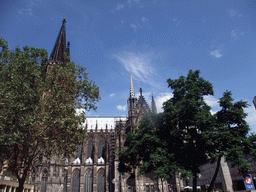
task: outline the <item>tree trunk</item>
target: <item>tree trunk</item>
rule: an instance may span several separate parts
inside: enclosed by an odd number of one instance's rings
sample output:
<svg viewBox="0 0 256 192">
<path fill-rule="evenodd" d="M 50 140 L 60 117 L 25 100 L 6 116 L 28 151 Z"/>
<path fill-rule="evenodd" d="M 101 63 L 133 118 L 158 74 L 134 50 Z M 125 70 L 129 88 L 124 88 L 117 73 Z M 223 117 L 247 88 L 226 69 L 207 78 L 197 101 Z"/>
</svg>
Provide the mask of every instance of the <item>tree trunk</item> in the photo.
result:
<svg viewBox="0 0 256 192">
<path fill-rule="evenodd" d="M 197 173 L 195 170 L 193 173 L 193 192 L 197 192 Z"/>
<path fill-rule="evenodd" d="M 207 190 L 207 192 L 211 192 L 213 188 L 213 186 L 217 177 L 219 170 L 221 162 L 221 154 L 219 157 L 218 155 L 217 164 L 214 175 L 211 181 L 210 185 Z"/>
<path fill-rule="evenodd" d="M 19 181 L 19 185 L 18 188 L 16 192 L 23 192 L 23 191 L 25 180 L 26 179 L 22 178 L 17 181 Z"/>
</svg>

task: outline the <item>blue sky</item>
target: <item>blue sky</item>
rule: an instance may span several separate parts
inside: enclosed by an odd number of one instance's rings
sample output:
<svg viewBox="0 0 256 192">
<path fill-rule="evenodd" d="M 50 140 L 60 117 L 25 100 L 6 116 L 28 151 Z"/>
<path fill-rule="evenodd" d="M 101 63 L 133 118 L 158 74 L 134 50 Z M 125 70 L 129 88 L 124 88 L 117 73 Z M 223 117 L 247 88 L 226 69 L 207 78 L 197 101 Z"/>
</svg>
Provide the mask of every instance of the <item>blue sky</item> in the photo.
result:
<svg viewBox="0 0 256 192">
<path fill-rule="evenodd" d="M 252 130 L 256 132 L 256 112 L 252 102 L 253 98 L 256 94 L 255 88 L 256 72 L 256 41 L 255 36 L 256 26 L 256 1 L 196 1 L 132 0 L 121 1 L 51 0 L 11 0 L 7 1 L 1 0 L 0 5 L 0 36 L 8 42 L 11 49 L 17 46 L 22 47 L 26 45 L 46 49 L 50 55 L 64 18 L 67 20 L 66 26 L 67 40 L 71 42 L 71 60 L 77 64 L 86 67 L 90 77 L 100 88 L 101 100 L 98 104 L 97 112 L 90 111 L 86 115 L 112 116 L 127 115 L 127 99 L 129 95 L 129 76 L 132 71 L 135 91 L 137 96 L 140 86 L 143 90 L 143 94 L 150 105 L 151 94 L 154 94 L 158 110 L 161 111 L 161 104 L 172 96 L 172 90 L 168 88 L 166 81 L 169 78 L 175 79 L 182 75 L 186 76 L 190 69 L 194 70 L 199 69 L 202 77 L 211 82 L 214 88 L 214 96 L 206 97 L 206 101 L 212 108 L 213 113 L 218 110 L 218 99 L 222 96 L 224 91 L 228 90 L 232 92 L 235 101 L 243 100 L 248 101 L 251 106 L 246 109 L 248 116 L 247 120 Z"/>
</svg>

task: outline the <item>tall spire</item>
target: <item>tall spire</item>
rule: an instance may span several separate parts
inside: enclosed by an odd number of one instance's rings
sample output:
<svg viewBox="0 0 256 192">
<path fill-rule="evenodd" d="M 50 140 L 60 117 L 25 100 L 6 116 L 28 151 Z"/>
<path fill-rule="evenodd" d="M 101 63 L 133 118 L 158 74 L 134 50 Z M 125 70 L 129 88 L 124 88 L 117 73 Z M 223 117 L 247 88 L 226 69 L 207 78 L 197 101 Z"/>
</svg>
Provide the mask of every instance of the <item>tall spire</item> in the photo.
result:
<svg viewBox="0 0 256 192">
<path fill-rule="evenodd" d="M 156 114 L 157 112 L 156 104 L 155 103 L 154 98 L 152 93 L 152 95 L 151 107 L 152 109 L 151 108 L 152 112 L 152 113 Z"/>
<path fill-rule="evenodd" d="M 50 64 L 57 63 L 62 63 L 66 60 L 64 58 L 64 53 L 68 51 L 69 53 L 69 45 L 67 50 L 66 48 L 66 36 L 65 25 L 66 21 L 67 20 L 63 19 L 61 28 L 59 34 L 57 38 L 52 52 L 50 56 L 49 62 Z"/>
<path fill-rule="evenodd" d="M 134 88 L 133 85 L 132 79 L 132 75 L 130 72 L 130 98 L 135 98 Z"/>
</svg>

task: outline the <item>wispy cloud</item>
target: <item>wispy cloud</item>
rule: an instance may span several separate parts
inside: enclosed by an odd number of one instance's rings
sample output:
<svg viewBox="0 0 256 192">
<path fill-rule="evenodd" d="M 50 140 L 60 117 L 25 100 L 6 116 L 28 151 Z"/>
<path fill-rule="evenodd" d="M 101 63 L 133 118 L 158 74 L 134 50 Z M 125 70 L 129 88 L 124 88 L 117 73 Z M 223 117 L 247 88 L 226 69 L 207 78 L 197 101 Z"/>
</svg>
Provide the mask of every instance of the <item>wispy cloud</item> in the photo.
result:
<svg viewBox="0 0 256 192">
<path fill-rule="evenodd" d="M 147 18 L 143 17 L 141 19 L 142 22 L 147 22 L 149 20 Z"/>
<path fill-rule="evenodd" d="M 124 4 L 117 4 L 116 10 L 119 10 L 124 8 L 125 7 Z"/>
<path fill-rule="evenodd" d="M 32 10 L 33 12 L 32 8 L 28 8 L 26 9 L 22 9 L 18 11 L 19 14 L 26 15 L 33 16 L 33 14 Z"/>
<path fill-rule="evenodd" d="M 216 57 L 219 58 L 223 56 L 220 52 L 220 49 L 217 49 L 210 52 L 211 55 Z"/>
<path fill-rule="evenodd" d="M 33 14 L 33 8 L 31 8 L 35 5 L 35 0 L 31 0 L 29 0 L 27 5 L 26 8 L 20 8 L 18 11 L 18 13 L 24 15 L 33 16 L 37 18 L 38 17 Z M 39 1 L 41 4 L 42 2 L 41 0 L 36 0 L 37 1 Z"/>
<path fill-rule="evenodd" d="M 133 76 L 135 79 L 151 85 L 155 86 L 155 84 L 151 77 L 155 73 L 155 69 L 151 66 L 151 58 L 154 53 L 138 53 L 123 51 L 125 52 L 117 53 L 119 54 L 114 54 L 113 57 L 117 59 L 125 68 L 128 72 L 132 72 Z"/>
<path fill-rule="evenodd" d="M 133 23 L 129 26 L 132 28 L 133 28 L 134 32 L 137 32 L 138 28 L 143 26 L 141 26 L 141 25 L 137 23 L 138 24 Z"/>
<path fill-rule="evenodd" d="M 117 109 L 121 111 L 126 111 L 127 109 L 127 105 L 122 105 L 124 106 L 120 105 L 117 105 Z"/>
<path fill-rule="evenodd" d="M 230 17 L 234 17 L 238 14 L 237 13 L 234 9 L 230 9 L 229 8 L 228 13 Z"/>
<path fill-rule="evenodd" d="M 222 57 L 223 56 L 222 52 L 223 50 L 224 44 L 221 44 L 217 49 L 210 51 L 210 55 L 215 57 L 218 58 Z"/>
<path fill-rule="evenodd" d="M 111 93 L 109 97 L 113 97 L 115 94 L 116 93 L 112 93 L 112 95 Z"/>
<path fill-rule="evenodd" d="M 242 31 L 238 29 L 233 29 L 230 34 L 232 42 L 234 43 L 238 38 L 243 36 L 247 33 L 244 31 Z"/>
</svg>

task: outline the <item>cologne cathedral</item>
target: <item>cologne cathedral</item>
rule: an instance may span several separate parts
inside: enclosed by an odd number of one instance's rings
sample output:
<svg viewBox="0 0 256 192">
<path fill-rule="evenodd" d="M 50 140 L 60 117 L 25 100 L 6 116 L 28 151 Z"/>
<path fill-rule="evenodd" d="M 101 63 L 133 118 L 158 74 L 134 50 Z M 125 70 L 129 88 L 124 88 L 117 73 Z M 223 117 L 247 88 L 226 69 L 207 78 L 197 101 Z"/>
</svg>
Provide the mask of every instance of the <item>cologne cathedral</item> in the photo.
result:
<svg viewBox="0 0 256 192">
<path fill-rule="evenodd" d="M 122 150 L 124 146 L 125 134 L 134 131 L 142 117 L 151 113 L 157 113 L 155 102 L 152 95 L 151 108 L 147 103 L 142 93 L 142 89 L 140 89 L 140 96 L 136 99 L 133 86 L 132 77 L 130 75 L 130 90 L 127 90 L 127 96 L 129 94 L 127 102 L 128 106 L 128 117 L 86 117 L 85 128 L 88 134 L 81 146 L 78 146 L 78 150 L 76 154 L 76 158 L 64 160 L 54 156 L 50 159 L 45 159 L 40 167 L 36 168 L 34 173 L 29 177 L 29 183 L 39 186 L 38 190 L 42 192 L 48 192 L 52 191 L 59 192 L 105 192 L 138 191 L 136 192 L 145 191 L 151 192 L 156 191 L 180 191 L 184 183 L 180 180 L 178 175 L 174 175 L 170 180 L 164 181 L 154 178 L 154 173 L 150 173 L 144 176 L 137 176 L 137 172 L 130 174 L 121 175 L 117 170 L 118 164 L 118 160 L 117 151 Z M 48 62 L 47 71 L 56 63 L 65 63 L 64 54 L 70 55 L 69 47 L 70 43 L 66 43 L 65 20 L 64 20 Z"/>
</svg>

